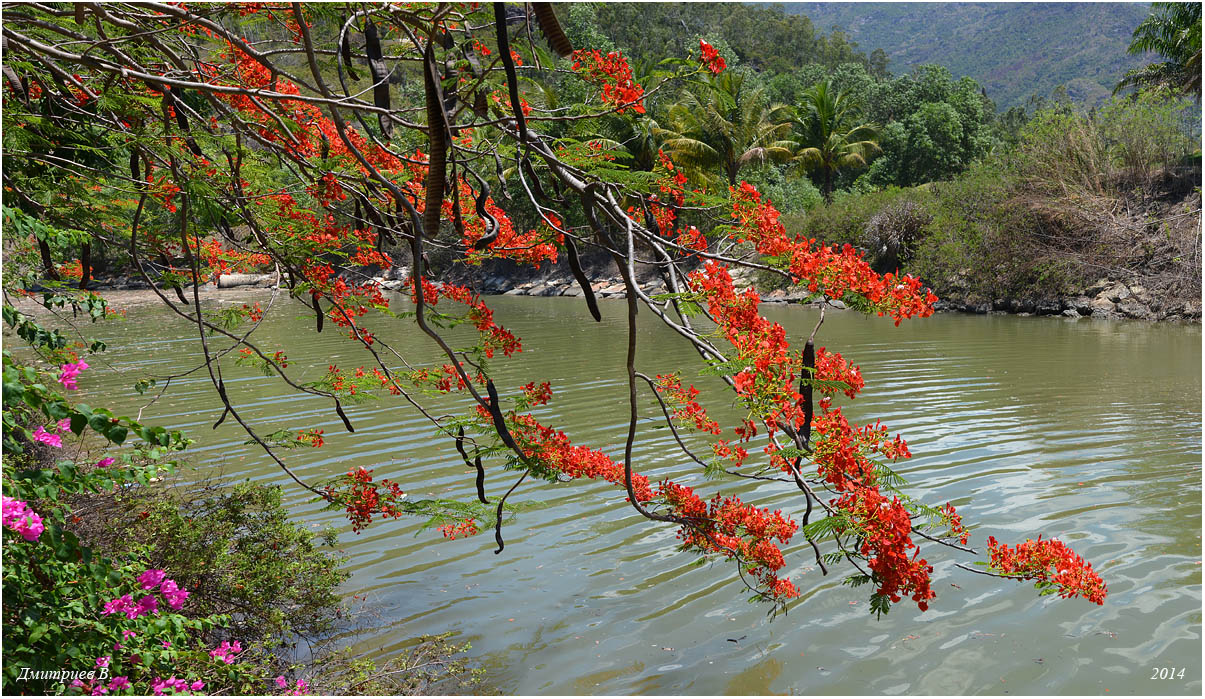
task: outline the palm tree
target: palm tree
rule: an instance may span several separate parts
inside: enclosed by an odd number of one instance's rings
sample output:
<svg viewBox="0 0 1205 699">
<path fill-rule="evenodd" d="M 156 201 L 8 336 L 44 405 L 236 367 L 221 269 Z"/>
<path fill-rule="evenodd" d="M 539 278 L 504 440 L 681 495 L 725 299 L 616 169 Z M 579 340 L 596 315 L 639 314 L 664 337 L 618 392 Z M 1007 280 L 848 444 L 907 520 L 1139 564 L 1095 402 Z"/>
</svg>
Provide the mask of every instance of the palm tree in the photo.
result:
<svg viewBox="0 0 1205 699">
<path fill-rule="evenodd" d="M 871 154 L 879 151 L 877 126 L 870 124 L 852 125 L 859 105 L 839 91 L 834 91 L 829 82 L 820 82 L 804 92 L 801 114 L 794 123 L 797 138 L 793 160 L 809 172 L 819 172 L 825 201 L 831 201 L 834 175 L 842 170 L 865 167 Z"/>
<path fill-rule="evenodd" d="M 1202 35 L 1202 9 L 1200 3 L 1156 2 L 1152 5 L 1156 11 L 1140 24 L 1133 34 L 1133 40 L 1128 49 L 1130 55 L 1154 52 L 1166 59 L 1164 63 L 1156 63 L 1128 71 L 1114 89 L 1114 93 L 1128 86 L 1164 86 L 1194 94 L 1200 101 L 1202 93 L 1201 39 Z"/>
<path fill-rule="evenodd" d="M 744 76 L 734 72 L 726 72 L 716 76 L 709 76 L 707 83 L 696 83 L 705 89 L 686 93 L 681 101 L 670 107 L 667 118 L 671 129 L 657 129 L 656 134 L 664 138 L 663 147 L 667 154 L 689 177 L 702 182 L 714 181 L 713 171 L 720 170 L 730 186 L 736 186 L 739 172 L 749 165 L 762 164 L 768 161 L 782 162 L 791 158 L 790 141 L 783 140 L 791 126 L 786 106 L 767 104 L 764 88 L 747 89 Z"/>
</svg>

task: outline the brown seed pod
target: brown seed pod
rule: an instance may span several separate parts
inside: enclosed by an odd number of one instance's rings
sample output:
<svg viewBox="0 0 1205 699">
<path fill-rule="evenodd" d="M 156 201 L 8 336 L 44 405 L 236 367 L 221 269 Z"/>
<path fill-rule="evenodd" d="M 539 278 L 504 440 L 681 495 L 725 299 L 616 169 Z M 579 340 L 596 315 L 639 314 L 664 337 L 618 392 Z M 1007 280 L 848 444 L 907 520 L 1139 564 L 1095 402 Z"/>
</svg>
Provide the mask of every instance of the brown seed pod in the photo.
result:
<svg viewBox="0 0 1205 699">
<path fill-rule="evenodd" d="M 368 20 L 364 31 L 366 52 L 368 56 L 370 73 L 374 84 L 374 103 L 376 107 L 388 110 L 390 106 L 390 98 L 388 78 L 389 72 L 383 59 L 379 35 L 374 23 Z M 393 137 L 393 126 L 387 114 L 378 114 L 378 122 L 382 132 L 387 139 Z"/>
<path fill-rule="evenodd" d="M 581 266 L 575 244 L 571 238 L 566 237 L 565 242 L 569 266 L 584 295 L 589 311 L 596 322 L 601 322 L 601 315 L 592 287 Z"/>
<path fill-rule="evenodd" d="M 548 40 L 550 46 L 563 58 L 569 57 L 573 52 L 572 44 L 563 31 L 550 3 L 532 3 L 533 9 L 542 32 Z"/>
</svg>

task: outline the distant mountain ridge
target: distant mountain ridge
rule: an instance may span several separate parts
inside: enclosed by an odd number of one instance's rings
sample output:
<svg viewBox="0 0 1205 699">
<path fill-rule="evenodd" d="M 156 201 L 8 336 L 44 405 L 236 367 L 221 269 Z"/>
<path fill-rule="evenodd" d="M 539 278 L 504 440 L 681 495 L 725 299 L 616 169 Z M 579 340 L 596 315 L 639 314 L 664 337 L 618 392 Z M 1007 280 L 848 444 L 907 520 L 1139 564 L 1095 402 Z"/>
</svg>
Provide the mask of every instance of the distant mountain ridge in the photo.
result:
<svg viewBox="0 0 1205 699">
<path fill-rule="evenodd" d="M 1000 110 L 1025 103 L 1031 95 L 1048 96 L 1058 85 L 1065 85 L 1073 100 L 1094 104 L 1108 95 L 1125 70 L 1150 62 L 1149 57 L 1131 56 L 1126 53 L 1134 28 L 1150 13 L 1150 3 L 888 3 L 798 2 L 781 4 L 788 13 L 806 15 L 820 32 L 840 26 L 865 53 L 881 48 L 890 58 L 889 70 L 895 74 L 906 73 L 918 64 L 935 63 L 945 66 L 956 76 L 968 75 L 983 85 Z"/>
</svg>

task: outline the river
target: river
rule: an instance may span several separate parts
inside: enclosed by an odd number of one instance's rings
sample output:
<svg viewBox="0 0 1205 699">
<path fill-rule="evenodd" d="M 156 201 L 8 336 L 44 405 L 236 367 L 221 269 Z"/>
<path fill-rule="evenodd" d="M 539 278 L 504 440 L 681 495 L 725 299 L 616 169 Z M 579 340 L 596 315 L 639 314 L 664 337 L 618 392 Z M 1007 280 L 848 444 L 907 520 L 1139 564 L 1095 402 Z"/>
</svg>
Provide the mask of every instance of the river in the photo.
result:
<svg viewBox="0 0 1205 699">
<path fill-rule="evenodd" d="M 1063 539 L 1095 565 L 1110 587 L 1105 605 L 1037 596 L 1032 586 L 971 574 L 952 567 L 975 558 L 927 545 L 937 598 L 926 613 L 907 600 L 878 621 L 868 611 L 868 590 L 840 586 L 848 566 L 822 577 L 802 536 L 786 552 L 789 573 L 803 593 L 786 615 L 768 621 L 765 607 L 747 603 L 730 563 L 695 566 L 696 556 L 675 552 L 673 528 L 646 521 L 625 504 L 622 491 L 604 483 L 524 484 L 511 499 L 529 506 L 506 530 L 507 548 L 496 557 L 490 533 L 451 542 L 409 520 L 378 522 L 356 536 L 339 513 L 324 511 L 253 446 L 232 420 L 212 431 L 220 405 L 203 371 L 173 381 L 167 395 L 143 410 L 143 420 L 184 430 L 196 440 L 185 475 L 280 483 L 299 521 L 337 525 L 352 575 L 344 591 L 361 596 L 381 626 L 351 641 L 358 651 L 380 655 L 399 650 L 419 634 L 454 631 L 502 692 L 532 694 L 964 694 L 1201 694 L 1201 326 L 944 313 L 895 327 L 886 319 L 838 311 L 828 315 L 817 341 L 861 365 L 867 388 L 856 401 L 840 400 L 851 420 L 881 420 L 908 440 L 914 457 L 900 465 L 914 495 L 933 504 L 955 503 L 979 548 L 989 534 L 1014 544 L 1038 533 Z M 621 460 L 626 429 L 625 302 L 601 300 L 603 323 L 592 323 L 580 299 L 490 297 L 497 320 L 523 339 L 525 351 L 492 367 L 500 388 L 548 379 L 555 399 L 534 412 L 542 421 Z M 472 498 L 473 479 L 449 441 L 434 441 L 428 423 L 392 397 L 347 408 L 357 433 L 347 434 L 327 402 L 297 395 L 250 370 L 226 366 L 231 397 L 266 432 L 285 427 L 325 429 L 326 446 L 285 452 L 300 477 L 317 482 L 360 465 L 397 480 L 413 495 Z M 160 306 L 131 309 L 128 320 L 87 328 L 110 346 L 81 384 L 81 400 L 133 416 L 148 399 L 129 390 L 137 379 L 196 365 L 195 330 Z M 256 335 L 263 349 L 284 349 L 297 380 L 316 380 L 332 362 L 351 369 L 371 359 L 337 331 L 316 334 L 303 306 L 277 303 Z M 800 498 L 778 484 L 707 482 L 675 450 L 669 433 L 647 424 L 635 447 L 634 468 L 650 476 L 682 478 L 708 496 L 720 489 L 800 517 Z M 732 401 L 714 378 L 692 379 L 698 358 L 679 337 L 642 312 L 638 368 L 651 375 L 683 369 L 715 417 L 731 425 Z M 367 325 L 416 363 L 437 361 L 433 345 L 409 323 L 378 318 Z M 798 307 L 762 306 L 796 340 L 810 331 L 817 311 Z M 510 484 L 496 467 L 488 486 L 492 497 Z M 1183 679 L 1151 679 L 1161 668 L 1184 668 Z M 655 404 L 645 395 L 641 415 L 655 417 Z"/>
</svg>

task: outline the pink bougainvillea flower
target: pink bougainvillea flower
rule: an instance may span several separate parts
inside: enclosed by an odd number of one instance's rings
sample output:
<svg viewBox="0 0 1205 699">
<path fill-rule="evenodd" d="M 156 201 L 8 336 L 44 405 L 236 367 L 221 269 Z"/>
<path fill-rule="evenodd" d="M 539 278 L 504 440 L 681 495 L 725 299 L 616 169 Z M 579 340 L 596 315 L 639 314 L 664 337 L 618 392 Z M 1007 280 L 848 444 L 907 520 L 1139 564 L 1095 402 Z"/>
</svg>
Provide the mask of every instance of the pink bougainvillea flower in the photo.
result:
<svg viewBox="0 0 1205 699">
<path fill-rule="evenodd" d="M 106 602 L 103 608 L 103 614 L 108 615 L 116 613 L 124 612 L 132 607 L 136 607 L 130 594 L 127 594 Z M 129 632 L 132 636 L 134 632 L 123 631 L 124 634 Z"/>
<path fill-rule="evenodd" d="M 199 691 L 205 687 L 204 682 L 198 679 L 189 685 L 189 689 L 193 691 Z"/>
<path fill-rule="evenodd" d="M 116 690 L 129 688 L 131 685 L 127 676 L 115 676 L 110 682 L 108 686 L 110 690 Z"/>
<path fill-rule="evenodd" d="M 185 600 L 189 597 L 190 593 L 186 590 L 178 587 L 174 580 L 169 579 L 162 582 L 160 590 L 168 604 L 172 609 L 177 610 L 181 609 Z"/>
<path fill-rule="evenodd" d="M 130 630 L 122 630 L 123 639 L 128 639 L 128 638 L 137 636 L 137 632 Z"/>
<path fill-rule="evenodd" d="M 232 644 L 227 641 L 223 641 L 219 646 L 210 652 L 212 658 L 221 660 L 228 664 L 233 664 L 235 661 L 234 656 L 242 652 L 240 641 L 236 641 Z"/>
<path fill-rule="evenodd" d="M 168 649 L 172 647 L 172 645 L 170 641 L 165 640 L 161 642 L 161 644 L 164 649 Z"/>
<path fill-rule="evenodd" d="M 143 614 L 158 614 L 158 600 L 151 595 L 147 595 L 140 599 L 137 606 L 137 613 L 134 618 Z"/>
<path fill-rule="evenodd" d="M 156 588 L 165 577 L 165 571 L 158 569 L 148 569 L 137 577 L 137 580 L 143 589 L 148 590 Z"/>
<path fill-rule="evenodd" d="M 54 434 L 46 431 L 42 426 L 38 426 L 33 433 L 33 440 L 44 443 L 57 448 L 62 448 L 62 439 L 60 435 Z"/>
<path fill-rule="evenodd" d="M 69 390 L 77 390 L 78 386 L 76 380 L 79 374 L 85 369 L 90 367 L 82 360 L 76 363 L 71 363 L 60 365 L 60 375 L 58 379 L 61 384 Z"/>
<path fill-rule="evenodd" d="M 116 459 L 112 457 L 105 457 L 96 463 L 96 468 L 105 468 L 116 462 Z"/>
<path fill-rule="evenodd" d="M 25 502 L 4 495 L 2 511 L 3 524 L 18 532 L 28 541 L 36 541 L 44 530 L 42 519 L 39 515 L 29 508 Z"/>
<path fill-rule="evenodd" d="M 283 675 L 275 678 L 275 682 L 278 687 L 284 689 L 288 684 L 286 680 Z"/>
<path fill-rule="evenodd" d="M 71 422 L 69 418 L 65 418 L 60 420 L 56 424 L 56 431 L 62 433 L 67 433 L 70 429 L 70 422 Z"/>
<path fill-rule="evenodd" d="M 96 667 L 108 667 L 110 662 L 111 658 L 110 656 L 102 656 L 95 659 Z"/>
</svg>

